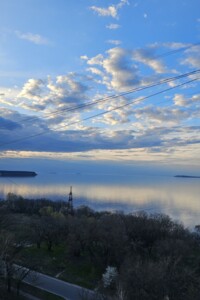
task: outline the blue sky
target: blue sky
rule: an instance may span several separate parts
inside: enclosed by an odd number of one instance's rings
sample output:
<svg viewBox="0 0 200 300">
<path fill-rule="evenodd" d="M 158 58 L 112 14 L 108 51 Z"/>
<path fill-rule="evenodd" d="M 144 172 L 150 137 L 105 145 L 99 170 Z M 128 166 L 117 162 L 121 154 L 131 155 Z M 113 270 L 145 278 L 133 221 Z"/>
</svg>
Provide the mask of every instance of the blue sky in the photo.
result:
<svg viewBox="0 0 200 300">
<path fill-rule="evenodd" d="M 97 0 L 59 1 L 47 0 L 2 0 L 0 4 L 0 136 L 1 158 L 42 158 L 68 160 L 112 161 L 121 162 L 149 163 L 163 165 L 178 165 L 200 166 L 200 134 L 200 109 L 199 73 L 192 74 L 160 85 L 161 81 L 200 69 L 200 0 L 181 0 L 173 1 L 145 0 L 141 1 L 123 0 L 104 1 Z M 134 89 L 141 89 L 136 93 Z"/>
</svg>

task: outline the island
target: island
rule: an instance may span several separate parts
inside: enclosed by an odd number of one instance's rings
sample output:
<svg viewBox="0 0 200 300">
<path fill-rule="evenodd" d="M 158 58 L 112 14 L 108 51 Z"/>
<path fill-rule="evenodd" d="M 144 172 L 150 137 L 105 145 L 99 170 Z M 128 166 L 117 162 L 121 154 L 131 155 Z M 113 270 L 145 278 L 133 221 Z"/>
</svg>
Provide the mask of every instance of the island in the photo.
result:
<svg viewBox="0 0 200 300">
<path fill-rule="evenodd" d="M 173 177 L 184 178 L 200 178 L 200 176 L 196 176 L 182 175 L 176 175 Z"/>
<path fill-rule="evenodd" d="M 30 171 L 12 171 L 4 170 L 0 170 L 0 177 L 34 177 L 38 174 L 36 172 Z"/>
</svg>

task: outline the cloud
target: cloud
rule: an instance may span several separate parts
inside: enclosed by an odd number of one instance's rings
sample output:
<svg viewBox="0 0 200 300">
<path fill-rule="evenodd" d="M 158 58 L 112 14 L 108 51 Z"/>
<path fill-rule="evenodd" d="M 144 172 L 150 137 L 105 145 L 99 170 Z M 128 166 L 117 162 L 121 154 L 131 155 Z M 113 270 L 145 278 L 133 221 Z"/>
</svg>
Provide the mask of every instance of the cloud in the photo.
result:
<svg viewBox="0 0 200 300">
<path fill-rule="evenodd" d="M 101 54 L 99 54 L 94 57 L 87 60 L 87 63 L 90 65 L 99 65 L 103 64 L 103 62 L 104 56 Z"/>
<path fill-rule="evenodd" d="M 192 97 L 187 98 L 185 95 L 181 94 L 175 94 L 174 98 L 173 99 L 175 105 L 180 106 L 187 107 L 185 106 L 190 106 L 194 104 L 200 104 L 200 94 L 193 95 Z"/>
<path fill-rule="evenodd" d="M 119 47 L 109 49 L 106 53 L 108 57 L 105 57 L 101 54 L 89 59 L 87 62 L 90 65 L 97 65 L 103 73 L 102 82 L 104 84 L 110 89 L 114 89 L 118 91 L 123 91 L 133 87 L 139 83 L 138 70 L 131 60 L 130 51 Z"/>
<path fill-rule="evenodd" d="M 160 59 L 155 58 L 155 55 L 152 49 L 139 49 L 132 52 L 133 56 L 134 60 L 135 60 L 144 64 L 148 66 L 154 70 L 155 72 L 160 74 L 162 73 L 166 73 L 167 71 L 166 67 L 164 65 Z"/>
<path fill-rule="evenodd" d="M 166 106 L 164 95 L 162 106 L 146 106 L 144 102 L 125 107 L 88 120 L 83 120 L 87 117 L 111 110 L 115 107 L 126 104 L 135 94 L 126 97 L 109 98 L 109 96 L 157 81 L 168 71 L 162 60 L 156 58 L 155 52 L 166 46 L 155 45 L 146 49 L 132 50 L 120 47 L 115 47 L 91 57 L 84 55 L 80 58 L 85 61 L 86 75 L 73 72 L 58 75 L 54 77 L 48 76 L 44 78 L 29 78 L 21 88 L 13 89 L 11 94 L 1 87 L 0 91 L 3 95 L 0 98 L 3 107 L 10 100 L 10 107 L 13 111 L 1 113 L 0 126 L 2 143 L 10 142 L 14 139 L 23 139 L 20 143 L 5 145 L 4 150 L 10 150 L 14 148 L 18 151 L 42 151 L 70 153 L 85 151 L 97 151 L 97 149 L 108 151 L 123 149 L 128 153 L 128 149 L 137 149 L 137 151 L 154 152 L 154 156 L 163 150 L 167 153 L 173 150 L 175 146 L 185 147 L 190 144 L 197 146 L 199 142 L 198 131 L 193 126 L 188 126 L 183 130 L 177 129 L 195 122 L 200 114 L 199 110 L 200 98 L 198 92 L 189 97 L 183 89 L 176 90 L 177 94 L 168 93 L 167 97 L 175 106 Z M 76 111 L 73 108 L 104 97 L 109 99 L 93 105 Z M 185 58 L 198 56 L 198 51 L 188 49 L 184 51 Z M 136 99 L 140 99 L 146 95 L 146 91 L 142 91 L 136 95 Z M 28 114 L 20 115 L 15 112 L 15 108 L 21 111 L 28 110 Z M 37 112 L 33 121 L 29 122 L 24 120 L 29 118 L 32 113 Z M 182 45 L 174 43 L 168 47 L 179 49 Z M 143 70 L 148 67 L 148 77 L 143 77 Z M 36 136 L 32 139 L 25 139 L 32 135 Z M 155 90 L 150 89 L 149 94 L 153 94 Z M 192 88 L 188 84 L 187 89 Z"/>
<path fill-rule="evenodd" d="M 103 72 L 99 69 L 94 67 L 89 67 L 91 68 L 87 68 L 87 70 L 96 75 L 103 77 L 104 76 Z"/>
<path fill-rule="evenodd" d="M 171 73 L 176 73 L 175 69 L 169 70 L 160 58 L 156 58 L 156 52 L 158 45 L 149 46 L 149 48 L 132 50 L 121 47 L 117 47 L 107 50 L 105 54 L 99 54 L 93 57 L 87 58 L 85 56 L 85 60 L 92 68 L 86 69 L 94 74 L 94 70 L 93 67 L 95 67 L 95 74 L 101 76 L 101 82 L 98 78 L 100 84 L 105 85 L 108 89 L 112 89 L 116 91 L 124 91 L 131 88 L 135 87 L 137 85 L 144 85 L 149 84 L 162 78 L 162 74 Z M 151 69 L 156 73 L 152 74 L 146 77 L 141 77 L 141 63 Z M 111 43 L 117 44 L 121 41 L 115 40 L 110 40 Z"/>
<path fill-rule="evenodd" d="M 149 126 L 141 128 L 133 122 L 130 123 L 130 127 L 122 127 L 122 118 L 129 116 L 123 111 L 118 111 L 105 115 L 104 122 L 110 125 L 115 125 L 112 127 L 80 126 L 80 129 L 73 126 L 67 126 L 67 123 L 75 120 L 74 113 L 71 119 L 62 119 L 61 115 L 55 116 L 52 120 L 48 121 L 38 117 L 31 121 L 25 120 L 25 115 L 20 114 L 9 110 L 1 110 L 0 126 L 2 142 L 1 147 L 1 151 L 10 151 L 13 149 L 20 151 L 43 152 L 51 153 L 51 158 L 60 153 L 70 154 L 75 156 L 84 152 L 92 158 L 102 159 L 116 159 L 120 157 L 121 150 L 129 161 L 137 158 L 151 160 L 167 159 L 171 158 L 171 153 L 175 151 L 177 156 L 177 161 L 180 157 L 175 149 L 181 149 L 181 156 L 184 150 L 190 145 L 196 149 L 196 154 L 191 151 L 191 158 L 193 154 L 198 158 L 199 148 L 199 128 L 191 126 L 183 127 L 179 126 L 178 121 L 188 117 L 189 113 L 184 115 L 184 111 L 175 109 L 170 112 L 170 108 L 157 108 L 147 107 L 142 109 L 138 109 L 136 112 L 138 120 L 142 123 L 147 119 Z M 61 118 L 63 128 L 54 126 L 53 122 L 57 118 Z M 156 127 L 151 126 L 151 121 L 156 121 Z M 12 141 L 20 139 L 18 142 L 12 143 Z M 105 151 L 113 151 L 111 152 L 106 155 Z M 166 124 L 171 125 L 165 128 Z M 35 138 L 26 139 L 32 136 Z M 13 129 L 15 133 L 13 138 Z"/>
<path fill-rule="evenodd" d="M 16 36 L 21 39 L 26 40 L 32 43 L 39 45 L 47 45 L 51 43 L 45 38 L 38 34 L 34 34 L 29 32 L 30 33 L 23 33 L 19 31 L 15 31 Z"/>
<path fill-rule="evenodd" d="M 186 59 L 182 60 L 182 64 L 184 64 L 196 69 L 196 68 L 200 68 L 200 54 L 195 54 L 197 55 L 187 57 Z"/>
<path fill-rule="evenodd" d="M 112 78 L 110 83 L 112 88 L 116 89 L 121 91 L 126 90 L 132 87 L 138 83 L 138 79 L 137 72 L 138 71 L 137 67 L 130 63 L 127 51 L 121 48 L 114 48 L 107 51 L 108 55 L 108 58 L 103 61 L 103 66 L 106 71 Z"/>
<path fill-rule="evenodd" d="M 186 57 L 181 60 L 181 64 L 186 65 L 190 67 L 195 68 L 195 69 L 200 68 L 200 45 L 194 45 L 194 47 L 192 47 L 186 50 L 185 53 Z"/>
<path fill-rule="evenodd" d="M 87 55 L 83 55 L 79 57 L 83 60 L 88 60 L 88 56 Z"/>
<path fill-rule="evenodd" d="M 121 41 L 119 40 L 109 40 L 106 42 L 117 46 L 121 44 Z"/>
<path fill-rule="evenodd" d="M 111 30 L 115 30 L 120 28 L 121 26 L 120 25 L 115 23 L 112 23 L 108 25 L 105 27 Z"/>
<path fill-rule="evenodd" d="M 155 124 L 153 125 L 160 124 L 174 125 L 180 123 L 180 121 L 185 120 L 190 117 L 191 112 L 187 110 L 168 107 L 160 107 L 148 106 L 144 108 L 141 108 L 135 111 L 135 117 L 141 121 L 142 120 L 143 122 L 147 122 L 147 124 Z"/>
<path fill-rule="evenodd" d="M 114 124 L 115 126 L 115 128 L 121 128 L 122 125 L 127 123 L 131 120 L 128 119 L 128 114 L 126 112 L 118 110 L 111 112 L 104 115 L 102 119 L 101 117 L 101 122 L 105 124 L 113 126 Z M 116 127 L 117 126 L 119 127 Z"/>
<path fill-rule="evenodd" d="M 176 50 L 183 48 L 186 48 L 191 46 L 192 45 L 188 43 L 172 42 L 168 42 L 166 43 L 162 43 L 163 46 L 171 49 Z"/>
<path fill-rule="evenodd" d="M 13 121 L 2 117 L 0 117 L 0 130 L 6 130 L 13 131 L 13 130 L 21 128 L 21 125 L 16 122 Z"/>
<path fill-rule="evenodd" d="M 22 108 L 35 111 L 47 111 L 47 112 L 55 110 L 62 109 L 66 108 L 72 105 L 77 105 L 84 102 L 86 99 L 86 94 L 89 88 L 83 82 L 87 79 L 83 76 L 75 73 L 70 73 L 66 75 L 60 75 L 53 79 L 49 76 L 46 80 L 38 79 L 29 79 L 24 85 L 22 89 L 19 93 L 17 97 L 19 102 L 21 100 L 19 104 Z"/>
<path fill-rule="evenodd" d="M 35 100 L 41 99 L 41 95 L 43 86 L 44 86 L 44 82 L 40 79 L 29 79 L 25 85 L 24 86 L 22 90 L 19 94 L 18 97 L 23 97 L 31 100 L 37 99 Z"/>
<path fill-rule="evenodd" d="M 121 0 L 118 4 L 114 5 L 111 5 L 105 8 L 106 7 L 102 7 L 92 6 L 89 8 L 98 14 L 98 16 L 105 17 L 109 17 L 116 18 L 116 20 L 119 16 L 119 11 L 124 5 L 128 5 L 129 4 L 127 0 Z"/>
<path fill-rule="evenodd" d="M 118 17 L 118 13 L 116 7 L 113 5 L 106 8 L 104 8 L 93 6 L 91 6 L 90 9 L 96 12 L 99 16 L 104 16 L 102 17 L 108 16 L 112 16 L 110 17 L 116 18 Z"/>
<path fill-rule="evenodd" d="M 18 101 L 22 100 L 18 105 L 25 109 L 36 111 L 44 110 L 46 106 L 45 103 L 44 91 L 45 85 L 44 81 L 40 79 L 29 79 L 24 85 L 22 89 L 17 96 Z"/>
</svg>

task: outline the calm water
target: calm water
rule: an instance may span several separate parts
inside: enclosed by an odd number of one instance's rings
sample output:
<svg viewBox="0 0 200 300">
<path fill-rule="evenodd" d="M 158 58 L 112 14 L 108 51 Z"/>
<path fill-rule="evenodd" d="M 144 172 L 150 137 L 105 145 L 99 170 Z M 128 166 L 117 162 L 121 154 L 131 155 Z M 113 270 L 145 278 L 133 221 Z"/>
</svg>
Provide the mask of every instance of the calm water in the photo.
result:
<svg viewBox="0 0 200 300">
<path fill-rule="evenodd" d="M 132 212 L 144 210 L 150 213 L 162 213 L 170 215 L 174 219 L 182 222 L 187 226 L 192 227 L 197 224 L 200 224 L 200 179 L 192 179 L 176 178 L 168 175 L 162 176 L 135 174 L 129 174 L 123 175 L 124 173 L 116 170 L 104 172 L 96 172 L 94 170 L 91 172 L 75 172 L 71 171 L 66 172 L 62 171 L 55 172 L 49 171 L 43 172 L 39 172 L 37 177 L 31 178 L 0 178 L 0 196 L 5 197 L 10 192 L 30 198 L 39 198 L 43 197 L 55 200 L 67 200 L 70 187 L 73 186 L 74 206 L 87 205 L 97 210 L 118 210 L 126 212 Z"/>
</svg>

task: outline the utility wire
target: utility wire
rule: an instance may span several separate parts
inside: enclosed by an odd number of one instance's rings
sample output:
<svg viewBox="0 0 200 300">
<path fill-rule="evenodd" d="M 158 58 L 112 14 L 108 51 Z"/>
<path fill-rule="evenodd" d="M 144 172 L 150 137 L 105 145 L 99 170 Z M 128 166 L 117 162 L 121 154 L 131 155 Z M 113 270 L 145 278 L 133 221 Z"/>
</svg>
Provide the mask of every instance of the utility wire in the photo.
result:
<svg viewBox="0 0 200 300">
<path fill-rule="evenodd" d="M 139 99 L 134 100 L 127 103 L 113 108 L 109 110 L 104 111 L 94 115 L 87 117 L 77 121 L 71 122 L 62 126 L 60 126 L 56 129 L 61 129 L 66 127 L 69 126 L 77 124 L 81 122 L 95 118 L 99 116 L 101 116 L 116 110 L 121 109 L 130 105 L 134 103 L 140 102 L 150 98 L 161 94 L 177 88 L 196 81 L 200 79 L 199 78 L 195 78 L 190 80 L 172 87 L 168 88 L 150 95 L 143 97 Z M 45 130 L 42 131 L 42 132 L 32 135 L 14 140 L 12 140 L 12 141 L 0 144 L 0 148 L 1 147 L 11 144 L 16 143 L 34 138 L 49 133 L 49 131 Z"/>
<path fill-rule="evenodd" d="M 197 69 L 190 72 L 181 74 L 181 75 L 176 76 L 167 78 L 159 81 L 155 83 L 151 83 L 145 86 L 139 87 L 137 87 L 121 93 L 119 94 L 115 94 L 110 96 L 104 97 L 106 98 L 101 98 L 97 100 L 88 102 L 89 103 L 82 104 L 69 108 L 64 108 L 60 110 L 57 110 L 53 112 L 46 114 L 46 116 L 42 117 L 44 119 L 52 116 L 61 114 L 65 112 L 69 112 L 80 109 L 89 107 L 100 103 L 105 102 L 111 99 L 114 99 L 128 95 L 132 93 L 141 91 L 160 85 L 184 78 L 185 77 L 191 76 L 196 74 L 200 72 L 200 69 Z M 31 121 L 36 119 L 39 118 L 35 116 L 33 117 L 27 118 L 22 121 L 24 122 Z"/>
<path fill-rule="evenodd" d="M 106 101 L 110 99 L 114 99 L 118 97 L 126 95 L 127 94 L 123 94 L 121 95 L 114 95 L 108 96 L 104 98 L 101 98 L 95 101 L 92 101 L 88 103 L 79 105 L 80 106 L 75 106 L 70 108 L 66 108 L 52 112 L 47 113 L 41 118 L 47 118 L 50 116 L 59 114 L 65 112 L 69 112 L 78 109 L 93 105 L 97 104 L 95 103 Z M 200 42 L 196 42 L 188 46 L 182 47 L 181 48 L 165 52 L 165 53 L 154 56 L 153 59 L 170 55 L 181 52 L 194 47 L 200 45 Z M 153 84 L 146 85 L 148 86 L 133 89 L 132 92 L 134 92 L 142 90 L 147 88 L 154 87 L 154 84 Z M 39 118 L 35 116 L 34 116 L 22 120 L 25 121 L 23 122 L 34 120 Z M 126 92 L 131 94 L 131 90 L 130 90 Z M 157 84 L 159 84 L 158 82 Z M 156 86 L 156 83 L 155 84 Z"/>
<path fill-rule="evenodd" d="M 200 45 L 200 42 L 198 42 L 191 44 L 192 45 L 182 47 L 178 49 L 173 50 L 165 52 L 166 53 L 156 55 L 156 56 L 153 57 L 155 58 L 164 57 L 170 55 L 178 53 L 189 49 Z"/>
</svg>

